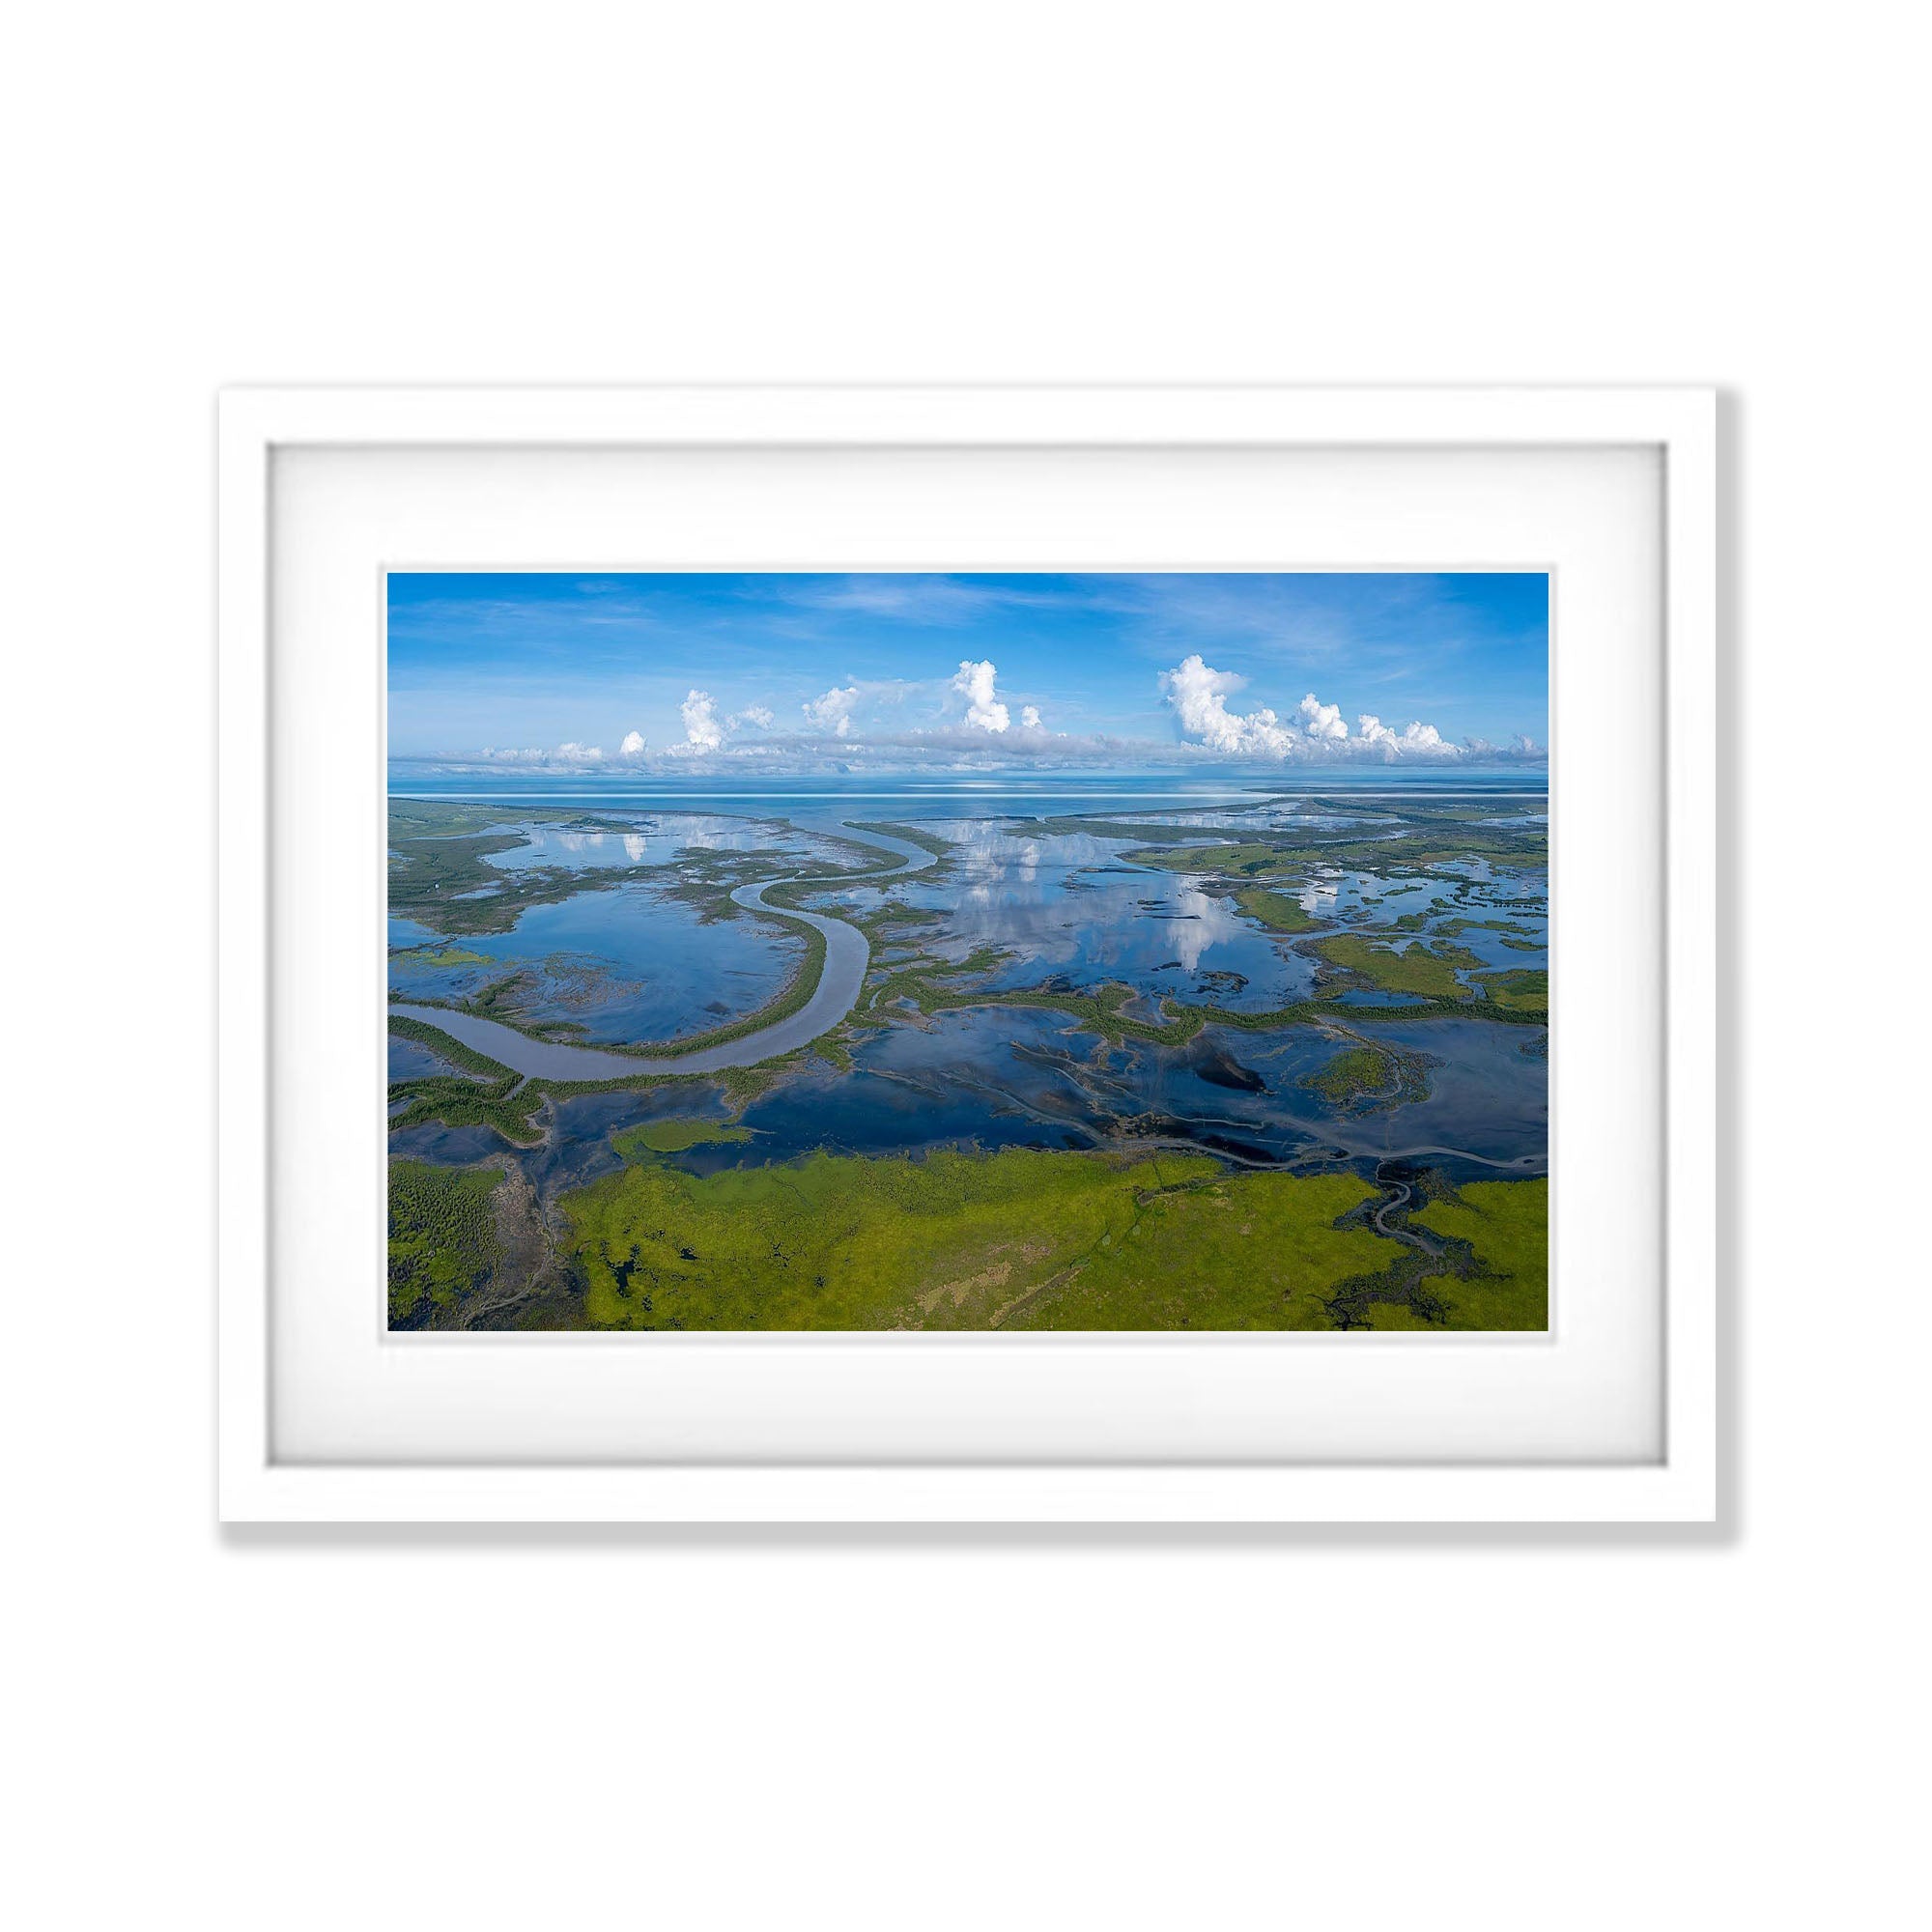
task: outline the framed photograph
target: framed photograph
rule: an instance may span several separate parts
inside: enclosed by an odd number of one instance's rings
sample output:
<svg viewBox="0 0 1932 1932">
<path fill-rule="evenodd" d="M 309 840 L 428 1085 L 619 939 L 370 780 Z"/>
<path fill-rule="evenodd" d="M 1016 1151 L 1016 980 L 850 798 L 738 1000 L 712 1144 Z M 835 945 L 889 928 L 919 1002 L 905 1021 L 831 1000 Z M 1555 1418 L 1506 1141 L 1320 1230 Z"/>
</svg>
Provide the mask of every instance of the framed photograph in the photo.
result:
<svg viewBox="0 0 1932 1932">
<path fill-rule="evenodd" d="M 1715 399 L 1707 390 L 699 389 L 234 390 L 221 398 L 221 1513 L 237 1520 L 1710 1521 L 1718 1512 L 1714 1054 Z"/>
</svg>

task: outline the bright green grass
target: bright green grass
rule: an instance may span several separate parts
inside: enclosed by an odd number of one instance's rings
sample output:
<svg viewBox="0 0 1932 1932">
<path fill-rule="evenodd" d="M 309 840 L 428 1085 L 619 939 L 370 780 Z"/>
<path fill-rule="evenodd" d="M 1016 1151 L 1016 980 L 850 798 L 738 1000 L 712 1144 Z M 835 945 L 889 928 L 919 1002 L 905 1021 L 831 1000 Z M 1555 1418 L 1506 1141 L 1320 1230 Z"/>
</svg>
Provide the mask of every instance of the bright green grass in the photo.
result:
<svg viewBox="0 0 1932 1932">
<path fill-rule="evenodd" d="M 1378 990 L 1416 994 L 1433 1000 L 1473 1000 L 1474 992 L 1455 978 L 1457 970 L 1480 966 L 1480 960 L 1465 949 L 1449 944 L 1433 949 L 1412 941 L 1400 954 L 1358 934 L 1340 934 L 1313 943 L 1312 951 L 1332 964 L 1362 976 Z"/>
<path fill-rule="evenodd" d="M 1483 1272 L 1469 1279 L 1433 1278 L 1429 1284 L 1448 1309 L 1447 1326 L 1460 1329 L 1543 1329 L 1548 1327 L 1548 1180 L 1467 1183 L 1458 1190 L 1458 1199 L 1435 1201 L 1409 1217 L 1413 1226 L 1470 1244 Z M 1384 1309 L 1376 1308 L 1378 1326 L 1403 1325 L 1383 1321 Z"/>
<path fill-rule="evenodd" d="M 612 1149 L 627 1160 L 638 1160 L 647 1155 L 681 1152 L 699 1145 L 750 1142 L 753 1131 L 741 1125 L 693 1119 L 672 1119 L 640 1123 L 612 1137 Z"/>
<path fill-rule="evenodd" d="M 1332 1224 L 1375 1192 L 1355 1177 L 1247 1174 L 1148 1196 L 1124 1236 L 1100 1243 L 1070 1270 L 1066 1280 L 1021 1308 L 1007 1325 L 1060 1330 L 1233 1330 L 1324 1329 L 1333 1325 L 1324 1299 L 1344 1279 L 1383 1266 L 1393 1245 L 1365 1227 L 1339 1230 Z"/>
<path fill-rule="evenodd" d="M 1321 1293 L 1349 1276 L 1380 1267 L 1396 1249 L 1371 1231 L 1331 1225 L 1373 1192 L 1352 1177 L 1224 1176 L 1213 1161 L 1192 1155 L 1128 1161 L 1098 1154 L 1009 1150 L 987 1156 L 937 1151 L 921 1160 L 811 1156 L 798 1163 L 693 1176 L 659 1163 L 639 1164 L 561 1197 L 566 1250 L 583 1289 L 586 1325 L 722 1329 L 982 1328 L 1003 1325 L 1076 1329 L 1327 1327 Z"/>
<path fill-rule="evenodd" d="M 1294 932 L 1311 929 L 1321 923 L 1306 912 L 1298 901 L 1282 894 L 1261 887 L 1252 887 L 1237 892 L 1235 896 L 1238 908 L 1272 931 Z"/>
<path fill-rule="evenodd" d="M 446 1311 L 487 1279 L 502 1259 L 489 1197 L 504 1177 L 501 1168 L 456 1170 L 398 1159 L 389 1168 L 388 1307 L 390 1324 L 406 1321 L 426 1296 L 438 1311 Z"/>
<path fill-rule="evenodd" d="M 1491 1004 L 1503 1010 L 1514 1012 L 1546 1012 L 1548 1005 L 1548 976 L 1546 969 L 1511 969 L 1487 973 L 1480 978 Z"/>
</svg>

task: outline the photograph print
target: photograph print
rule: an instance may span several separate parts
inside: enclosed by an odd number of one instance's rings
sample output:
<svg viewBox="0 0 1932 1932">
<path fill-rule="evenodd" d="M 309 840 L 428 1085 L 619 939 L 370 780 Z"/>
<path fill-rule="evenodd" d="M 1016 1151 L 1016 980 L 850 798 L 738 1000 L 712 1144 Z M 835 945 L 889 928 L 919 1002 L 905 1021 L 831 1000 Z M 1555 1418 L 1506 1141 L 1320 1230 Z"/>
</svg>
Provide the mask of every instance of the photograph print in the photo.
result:
<svg viewBox="0 0 1932 1932">
<path fill-rule="evenodd" d="M 1408 1332 L 1548 1328 L 1548 580 L 1544 573 L 740 574 L 409 571 L 387 575 L 388 1328 L 398 1331 Z"/>
</svg>

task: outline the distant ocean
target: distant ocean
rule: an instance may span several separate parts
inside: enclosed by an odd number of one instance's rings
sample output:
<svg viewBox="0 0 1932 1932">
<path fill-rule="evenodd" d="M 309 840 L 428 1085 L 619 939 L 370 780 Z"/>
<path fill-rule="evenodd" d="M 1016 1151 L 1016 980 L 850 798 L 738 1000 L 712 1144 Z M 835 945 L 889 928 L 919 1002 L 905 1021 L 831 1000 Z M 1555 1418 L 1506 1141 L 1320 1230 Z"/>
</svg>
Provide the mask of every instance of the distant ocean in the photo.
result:
<svg viewBox="0 0 1932 1932">
<path fill-rule="evenodd" d="M 452 771 L 399 758 L 389 765 L 389 792 L 395 797 L 499 804 L 515 803 L 770 815 L 835 810 L 878 817 L 1044 815 L 1059 812 L 1164 811 L 1254 806 L 1267 799 L 1305 796 L 1548 797 L 1548 767 L 1540 763 L 1474 768 L 1396 766 L 1251 770 L 1020 773 L 835 774 L 806 776 Z"/>
</svg>

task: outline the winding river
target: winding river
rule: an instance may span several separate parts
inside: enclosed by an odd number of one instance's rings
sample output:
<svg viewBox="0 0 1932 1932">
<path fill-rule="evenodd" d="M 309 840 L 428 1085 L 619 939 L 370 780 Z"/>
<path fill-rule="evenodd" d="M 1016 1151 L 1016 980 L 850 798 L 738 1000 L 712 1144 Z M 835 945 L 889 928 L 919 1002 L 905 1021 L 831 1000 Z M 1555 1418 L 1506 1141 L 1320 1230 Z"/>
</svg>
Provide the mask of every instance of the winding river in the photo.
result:
<svg viewBox="0 0 1932 1932">
<path fill-rule="evenodd" d="M 826 953 L 818 983 L 805 1008 L 765 1027 L 724 1043 L 681 1052 L 644 1056 L 537 1039 L 500 1022 L 442 1008 L 391 1002 L 389 1012 L 426 1022 L 526 1077 L 599 1081 L 664 1072 L 704 1074 L 752 1065 L 794 1050 L 834 1028 L 856 1006 L 870 960 L 867 935 L 846 921 L 811 912 L 786 910 L 782 916 L 809 923 L 825 936 Z M 789 821 L 800 831 L 815 832 L 898 859 L 901 863 L 889 870 L 763 882 L 735 889 L 732 901 L 752 912 L 769 911 L 763 895 L 772 884 L 826 886 L 875 882 L 932 867 L 935 855 L 919 846 L 876 832 L 860 832 L 844 821 L 815 824 L 796 818 Z"/>
</svg>

